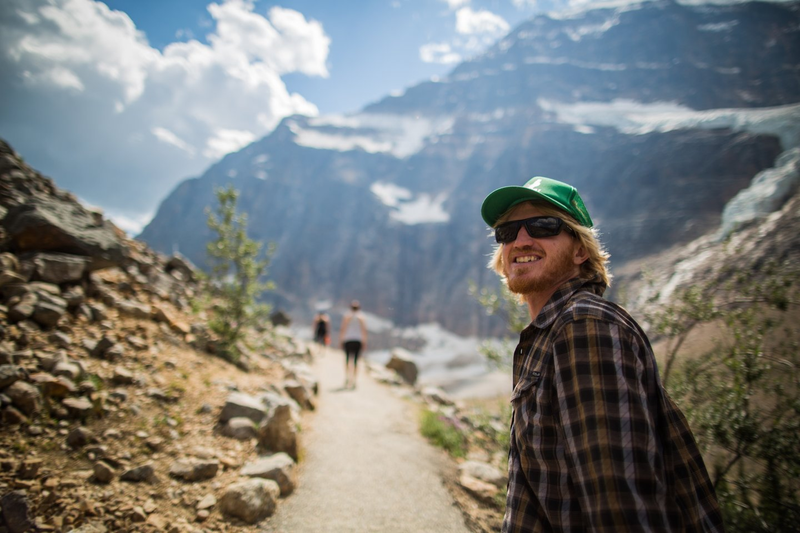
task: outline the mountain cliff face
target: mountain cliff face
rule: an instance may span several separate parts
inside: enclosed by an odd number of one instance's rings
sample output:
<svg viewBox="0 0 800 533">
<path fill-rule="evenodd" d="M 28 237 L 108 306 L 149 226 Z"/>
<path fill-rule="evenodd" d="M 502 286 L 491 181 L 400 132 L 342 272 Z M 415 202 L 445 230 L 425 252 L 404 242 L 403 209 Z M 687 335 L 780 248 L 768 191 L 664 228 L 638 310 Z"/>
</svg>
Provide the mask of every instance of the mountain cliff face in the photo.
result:
<svg viewBox="0 0 800 533">
<path fill-rule="evenodd" d="M 270 274 L 279 288 L 275 298 L 280 306 L 304 313 L 323 300 L 338 306 L 358 297 L 365 309 L 404 325 L 436 321 L 455 332 L 481 335 L 496 332 L 499 324 L 486 316 L 468 293 L 469 280 L 481 286 L 496 286 L 496 276 L 484 267 L 493 243 L 478 213 L 481 201 L 492 189 L 543 174 L 578 186 L 612 256 L 612 270 L 717 230 L 725 205 L 758 175 L 774 167 L 778 156 L 800 143 L 800 3 L 774 4 L 752 2 L 730 6 L 687 6 L 661 1 L 554 17 L 539 16 L 520 26 L 485 54 L 456 68 L 446 79 L 417 85 L 400 96 L 386 98 L 351 116 L 288 117 L 270 135 L 220 161 L 199 178 L 185 181 L 167 198 L 140 237 L 158 251 L 181 253 L 203 266 L 207 238 L 204 208 L 214 203 L 214 187 L 230 182 L 241 191 L 239 208 L 248 212 L 251 238 L 277 243 Z M 797 188 L 789 184 L 773 204 L 778 209 Z"/>
</svg>

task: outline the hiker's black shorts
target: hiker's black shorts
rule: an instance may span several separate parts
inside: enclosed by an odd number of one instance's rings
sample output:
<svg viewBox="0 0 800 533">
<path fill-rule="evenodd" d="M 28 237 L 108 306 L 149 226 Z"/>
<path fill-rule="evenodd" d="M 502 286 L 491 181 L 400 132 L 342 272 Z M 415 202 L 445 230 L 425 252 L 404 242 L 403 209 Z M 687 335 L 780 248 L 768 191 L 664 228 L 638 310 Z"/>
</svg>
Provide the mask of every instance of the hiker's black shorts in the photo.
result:
<svg viewBox="0 0 800 533">
<path fill-rule="evenodd" d="M 362 348 L 362 341 L 346 341 L 344 344 L 344 349 L 346 356 L 346 364 L 349 362 L 352 355 L 354 367 L 356 365 Z"/>
</svg>

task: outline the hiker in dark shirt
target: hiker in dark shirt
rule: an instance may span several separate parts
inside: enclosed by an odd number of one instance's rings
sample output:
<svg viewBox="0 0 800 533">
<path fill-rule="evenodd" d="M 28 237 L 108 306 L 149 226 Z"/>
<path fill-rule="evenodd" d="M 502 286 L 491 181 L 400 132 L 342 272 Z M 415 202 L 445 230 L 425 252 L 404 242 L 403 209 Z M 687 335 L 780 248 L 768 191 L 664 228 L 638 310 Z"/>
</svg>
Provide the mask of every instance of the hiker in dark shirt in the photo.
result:
<svg viewBox="0 0 800 533">
<path fill-rule="evenodd" d="M 322 312 L 318 312 L 314 319 L 314 341 L 319 344 L 324 346 L 328 346 L 330 341 L 330 323 L 328 315 Z"/>
<path fill-rule="evenodd" d="M 536 176 L 523 186 L 504 187 L 491 192 L 483 202 L 481 213 L 485 222 L 494 229 L 497 246 L 489 264 L 528 307 L 532 322 L 523 330 L 513 357 L 513 381 L 508 493 L 502 532 L 663 532 L 719 532 L 724 531 L 716 494 L 686 419 L 664 390 L 647 336 L 625 310 L 601 297 L 611 280 L 606 268 L 608 256 L 597 239 L 591 218 L 576 188 L 558 181 Z"/>
</svg>

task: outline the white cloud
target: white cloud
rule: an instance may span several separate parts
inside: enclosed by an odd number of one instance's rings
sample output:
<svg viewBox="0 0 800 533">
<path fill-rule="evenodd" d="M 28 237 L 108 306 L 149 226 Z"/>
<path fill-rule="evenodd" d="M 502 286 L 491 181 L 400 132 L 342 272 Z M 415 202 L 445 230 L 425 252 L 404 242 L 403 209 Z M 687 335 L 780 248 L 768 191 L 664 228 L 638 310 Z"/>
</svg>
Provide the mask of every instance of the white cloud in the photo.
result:
<svg viewBox="0 0 800 533">
<path fill-rule="evenodd" d="M 419 55 L 421 60 L 427 63 L 448 64 L 453 64 L 461 62 L 462 56 L 458 53 L 454 51 L 449 43 L 428 43 L 419 48 Z"/>
<path fill-rule="evenodd" d="M 320 24 L 293 10 L 275 7 L 264 14 L 257 13 L 251 0 L 226 0 L 207 6 L 212 20 L 206 44 L 195 40 L 170 43 L 161 51 L 150 46 L 145 36 L 127 15 L 94 0 L 2 0 L 0 8 L 0 93 L 15 107 L 15 113 L 0 112 L 0 128 L 5 138 L 33 164 L 54 177 L 59 185 L 122 215 L 149 212 L 178 181 L 203 170 L 215 159 L 269 132 L 283 117 L 293 114 L 317 115 L 317 108 L 298 94 L 290 94 L 280 76 L 294 72 L 326 77 L 330 41 Z M 34 131 L 49 131 L 46 146 Z"/>
<path fill-rule="evenodd" d="M 220 129 L 213 138 L 209 139 L 203 154 L 210 159 L 216 159 L 220 158 L 226 154 L 237 151 L 255 140 L 254 134 L 249 131 Z"/>
<path fill-rule="evenodd" d="M 159 140 L 165 143 L 176 147 L 184 151 L 193 156 L 195 152 L 194 148 L 189 145 L 172 132 L 163 127 L 154 127 L 151 131 Z"/>
<path fill-rule="evenodd" d="M 456 31 L 461 34 L 471 35 L 474 34 L 484 34 L 501 35 L 507 33 L 510 28 L 509 24 L 501 17 L 487 10 L 480 10 L 476 11 L 469 7 L 463 7 L 456 12 Z"/>
<path fill-rule="evenodd" d="M 469 4 L 471 0 L 441 0 L 448 5 L 451 10 L 459 9 L 458 8 Z"/>
</svg>

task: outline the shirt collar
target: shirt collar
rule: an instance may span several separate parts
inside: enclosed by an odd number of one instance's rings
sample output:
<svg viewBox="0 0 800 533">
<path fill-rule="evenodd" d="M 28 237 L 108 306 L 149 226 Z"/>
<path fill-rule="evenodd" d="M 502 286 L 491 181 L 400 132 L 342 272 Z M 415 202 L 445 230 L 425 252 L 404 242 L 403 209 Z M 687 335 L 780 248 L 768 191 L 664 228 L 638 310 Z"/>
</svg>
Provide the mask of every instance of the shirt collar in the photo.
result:
<svg viewBox="0 0 800 533">
<path fill-rule="evenodd" d="M 548 328 L 553 323 L 564 307 L 574 294 L 580 290 L 585 290 L 596 294 L 601 297 L 607 286 L 597 275 L 590 279 L 574 278 L 563 285 L 554 293 L 531 324 L 540 329 Z"/>
</svg>

